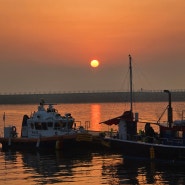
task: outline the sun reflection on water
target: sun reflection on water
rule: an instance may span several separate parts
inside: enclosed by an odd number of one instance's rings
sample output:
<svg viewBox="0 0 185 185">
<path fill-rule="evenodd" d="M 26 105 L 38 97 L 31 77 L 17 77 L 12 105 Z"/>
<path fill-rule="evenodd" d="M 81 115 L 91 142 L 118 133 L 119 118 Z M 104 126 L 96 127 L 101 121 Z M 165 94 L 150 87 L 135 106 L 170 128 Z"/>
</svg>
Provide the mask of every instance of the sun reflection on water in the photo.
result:
<svg viewBox="0 0 185 185">
<path fill-rule="evenodd" d="M 93 130 L 97 131 L 101 130 L 101 125 L 99 124 L 100 122 L 101 112 L 101 108 L 100 104 L 92 104 L 91 107 L 91 113 L 90 111 L 91 119 L 90 117 L 91 127 L 90 125 L 91 130 Z"/>
</svg>

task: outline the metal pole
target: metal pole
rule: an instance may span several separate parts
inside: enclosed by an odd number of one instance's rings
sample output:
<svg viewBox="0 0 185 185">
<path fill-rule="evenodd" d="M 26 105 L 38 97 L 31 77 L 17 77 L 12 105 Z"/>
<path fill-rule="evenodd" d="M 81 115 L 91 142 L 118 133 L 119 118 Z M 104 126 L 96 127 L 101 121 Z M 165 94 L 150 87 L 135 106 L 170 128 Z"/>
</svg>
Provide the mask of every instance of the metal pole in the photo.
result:
<svg viewBox="0 0 185 185">
<path fill-rule="evenodd" d="M 168 118 L 169 128 L 170 126 L 170 129 L 173 122 L 173 116 L 171 102 L 171 92 L 168 90 L 164 90 L 164 92 L 168 94 L 169 98 L 168 96 L 169 100 L 167 101 L 169 101 L 168 108 Z"/>
<path fill-rule="evenodd" d="M 130 54 L 129 57 L 129 63 L 130 77 L 130 109 L 132 113 L 133 108 L 133 104 L 132 95 L 133 91 L 132 93 L 133 89 L 132 91 L 132 58 Z"/>
<path fill-rule="evenodd" d="M 5 127 L 5 122 L 6 118 L 5 111 L 3 115 L 4 129 Z"/>
</svg>

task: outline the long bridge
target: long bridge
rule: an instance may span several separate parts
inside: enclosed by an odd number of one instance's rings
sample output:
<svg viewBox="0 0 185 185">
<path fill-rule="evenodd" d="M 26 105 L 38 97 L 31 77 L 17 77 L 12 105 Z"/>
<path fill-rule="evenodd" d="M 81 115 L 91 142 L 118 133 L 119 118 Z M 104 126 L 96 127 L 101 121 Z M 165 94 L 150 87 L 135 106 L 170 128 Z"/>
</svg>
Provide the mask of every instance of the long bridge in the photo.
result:
<svg viewBox="0 0 185 185">
<path fill-rule="evenodd" d="M 91 91 L 86 92 L 82 91 L 84 92 L 76 92 L 44 93 L 34 93 L 4 94 L 0 94 L 0 104 L 36 104 L 40 102 L 40 99 L 44 99 L 46 102 L 57 103 L 88 103 L 119 102 L 129 102 L 130 100 L 130 93 L 128 92 L 112 92 L 108 91 L 104 92 L 89 92 Z M 146 91 L 143 90 L 139 91 L 133 92 L 133 98 L 134 102 L 155 102 L 168 101 L 168 96 L 163 91 L 163 90 L 154 91 L 150 90 Z M 185 90 L 171 90 L 171 93 L 172 101 L 185 101 Z"/>
</svg>

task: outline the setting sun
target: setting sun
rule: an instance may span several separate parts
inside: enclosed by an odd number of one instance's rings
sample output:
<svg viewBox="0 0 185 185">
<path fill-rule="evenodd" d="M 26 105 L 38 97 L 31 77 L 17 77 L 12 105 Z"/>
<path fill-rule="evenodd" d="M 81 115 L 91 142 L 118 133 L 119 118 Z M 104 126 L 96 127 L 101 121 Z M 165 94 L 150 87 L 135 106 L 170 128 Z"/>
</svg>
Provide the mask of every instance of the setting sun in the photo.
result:
<svg viewBox="0 0 185 185">
<path fill-rule="evenodd" d="M 97 60 L 92 60 L 90 64 L 92 68 L 93 66 L 95 68 L 99 66 L 99 61 Z"/>
</svg>

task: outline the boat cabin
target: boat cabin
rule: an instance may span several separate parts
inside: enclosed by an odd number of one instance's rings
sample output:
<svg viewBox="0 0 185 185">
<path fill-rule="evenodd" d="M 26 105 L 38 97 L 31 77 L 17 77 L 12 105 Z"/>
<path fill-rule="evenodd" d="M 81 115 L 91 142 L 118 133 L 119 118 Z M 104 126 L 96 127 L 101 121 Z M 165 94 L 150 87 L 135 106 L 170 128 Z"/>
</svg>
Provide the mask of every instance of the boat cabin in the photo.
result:
<svg viewBox="0 0 185 185">
<path fill-rule="evenodd" d="M 49 137 L 59 135 L 72 134 L 76 132 L 76 129 L 75 120 L 71 115 L 70 113 L 66 113 L 66 114 L 62 116 L 58 112 L 53 106 L 55 104 L 45 104 L 44 101 L 41 101 L 37 111 L 33 113 L 30 117 L 28 115 L 24 115 L 23 118 L 21 130 L 21 137 L 24 138 L 30 138 Z M 18 134 L 15 126 L 7 126 L 9 127 L 4 127 L 4 137 L 7 138 L 12 138 L 17 137 Z M 45 105 L 49 105 L 47 109 L 46 110 Z"/>
<path fill-rule="evenodd" d="M 118 133 L 117 138 L 124 140 L 131 139 L 136 135 L 137 135 L 137 127 L 138 117 L 138 113 L 135 114 L 135 119 L 132 111 L 125 111 L 121 116 L 114 118 L 101 122 L 102 123 L 109 125 L 109 126 L 114 125 L 118 125 Z"/>
<path fill-rule="evenodd" d="M 170 127 L 163 126 L 161 125 L 159 126 L 160 130 L 160 138 L 167 138 L 168 140 L 172 139 L 176 139 L 183 140 L 185 141 L 185 120 L 178 120 L 174 121 L 172 126 Z"/>
<path fill-rule="evenodd" d="M 47 109 L 43 106 L 47 104 L 41 104 L 38 107 L 38 111 L 33 113 L 29 118 L 27 115 L 24 115 L 22 123 L 21 137 L 32 137 L 45 136 L 62 135 L 68 133 L 72 131 L 74 132 L 74 126 L 75 128 L 74 122 L 74 118 L 70 115 L 72 114 L 68 113 L 63 116 L 61 116 L 58 112 L 53 106 L 53 104 L 48 104 L 49 105 Z"/>
</svg>

